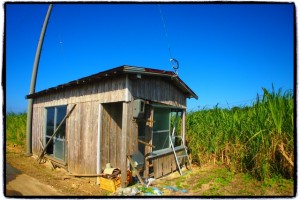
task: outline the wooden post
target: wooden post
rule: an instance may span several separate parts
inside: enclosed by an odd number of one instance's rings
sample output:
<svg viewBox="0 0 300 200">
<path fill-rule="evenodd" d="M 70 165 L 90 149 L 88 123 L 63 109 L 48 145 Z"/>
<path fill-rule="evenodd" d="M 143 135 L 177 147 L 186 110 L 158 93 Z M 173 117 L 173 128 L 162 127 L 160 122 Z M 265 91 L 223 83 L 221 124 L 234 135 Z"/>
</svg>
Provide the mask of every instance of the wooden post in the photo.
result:
<svg viewBox="0 0 300 200">
<path fill-rule="evenodd" d="M 100 174 L 101 172 L 101 136 L 102 120 L 102 111 L 103 107 L 101 103 L 100 102 L 98 109 L 99 107 L 98 116 L 98 127 L 97 144 L 97 167 L 96 165 L 97 169 L 97 174 Z M 97 183 L 99 186 L 100 182 L 100 178 L 98 177 L 97 177 Z"/>
<path fill-rule="evenodd" d="M 126 187 L 127 173 L 127 143 L 128 125 L 128 107 L 129 107 L 127 102 L 123 102 L 122 115 L 122 127 L 121 146 L 121 159 L 122 157 L 121 166 L 121 187 L 124 188 Z"/>
<path fill-rule="evenodd" d="M 153 107 L 149 105 L 147 105 L 146 114 L 146 120 L 147 122 L 145 128 L 145 141 L 150 144 L 152 143 L 152 136 L 153 118 Z M 144 178 L 149 177 L 149 159 L 148 161 L 145 155 L 145 157 L 144 164 Z M 145 154 L 146 156 L 147 155 L 151 152 L 152 148 L 152 147 L 147 145 L 146 147 L 145 145 Z"/>
</svg>

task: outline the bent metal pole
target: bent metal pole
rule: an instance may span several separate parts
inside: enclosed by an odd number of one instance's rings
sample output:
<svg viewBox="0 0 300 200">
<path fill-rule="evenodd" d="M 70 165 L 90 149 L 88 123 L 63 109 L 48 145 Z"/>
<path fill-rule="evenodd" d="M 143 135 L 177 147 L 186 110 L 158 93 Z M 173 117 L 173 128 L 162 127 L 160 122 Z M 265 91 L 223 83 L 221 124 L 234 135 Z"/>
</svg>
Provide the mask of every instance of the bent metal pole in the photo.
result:
<svg viewBox="0 0 300 200">
<path fill-rule="evenodd" d="M 38 43 L 34 63 L 32 74 L 30 89 L 29 95 L 34 93 L 35 91 L 36 79 L 38 68 L 40 57 L 41 52 L 44 38 L 45 33 L 50 15 L 52 7 L 52 4 L 50 4 L 46 15 L 42 29 Z M 33 99 L 29 97 L 28 102 L 27 116 L 26 133 L 26 155 L 30 156 L 32 153 L 31 130 L 32 132 L 32 115 Z"/>
</svg>

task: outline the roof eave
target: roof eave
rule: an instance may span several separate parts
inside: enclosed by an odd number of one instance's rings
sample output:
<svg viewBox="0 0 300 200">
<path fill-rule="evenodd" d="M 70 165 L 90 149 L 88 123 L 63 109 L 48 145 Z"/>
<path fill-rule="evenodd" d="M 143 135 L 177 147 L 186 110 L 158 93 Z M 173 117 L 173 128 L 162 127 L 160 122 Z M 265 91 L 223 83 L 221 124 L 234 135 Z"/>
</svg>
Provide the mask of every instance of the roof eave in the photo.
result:
<svg viewBox="0 0 300 200">
<path fill-rule="evenodd" d="M 198 99 L 198 97 L 178 76 L 178 75 L 173 72 L 169 71 L 161 70 L 146 68 L 125 65 L 111 69 L 95 74 L 69 82 L 65 84 L 58 85 L 58 86 L 46 89 L 36 93 L 30 94 L 25 97 L 27 99 L 31 99 L 37 97 L 41 95 L 45 95 L 50 92 L 68 88 L 74 85 L 79 85 L 83 84 L 104 78 L 117 75 L 126 74 L 140 74 L 157 76 L 164 77 L 168 77 L 172 80 L 175 80 L 177 86 L 186 94 L 188 98 L 193 98 Z"/>
</svg>

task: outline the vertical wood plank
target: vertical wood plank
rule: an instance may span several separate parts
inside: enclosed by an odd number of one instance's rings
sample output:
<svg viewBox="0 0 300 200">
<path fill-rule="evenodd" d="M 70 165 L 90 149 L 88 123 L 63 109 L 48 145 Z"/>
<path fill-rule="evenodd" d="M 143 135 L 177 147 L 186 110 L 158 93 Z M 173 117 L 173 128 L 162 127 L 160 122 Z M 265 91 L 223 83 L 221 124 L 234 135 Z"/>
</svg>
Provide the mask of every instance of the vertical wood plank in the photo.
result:
<svg viewBox="0 0 300 200">
<path fill-rule="evenodd" d="M 154 173 L 154 178 L 158 178 L 159 177 L 158 172 L 158 168 L 157 159 L 154 158 L 152 161 Z"/>
<path fill-rule="evenodd" d="M 151 141 L 152 136 L 152 132 L 153 122 L 152 117 L 153 119 L 153 108 L 148 103 L 145 107 L 145 115 L 146 120 L 145 133 L 145 142 L 151 144 L 152 144 L 152 139 Z M 149 160 L 147 160 L 145 156 L 145 160 L 144 162 L 145 164 L 144 177 L 148 177 L 149 175 Z M 152 148 L 150 146 L 146 145 L 145 146 L 145 154 L 146 155 L 147 155 L 151 152 Z"/>
<path fill-rule="evenodd" d="M 101 159 L 100 161 L 101 155 L 101 126 L 103 122 L 102 121 L 102 112 L 103 108 L 102 104 L 99 104 L 99 107 L 98 104 L 98 103 L 94 105 L 98 107 L 98 109 L 96 109 L 98 114 L 97 115 L 97 129 L 95 126 L 94 129 L 97 130 L 97 145 L 96 156 L 97 160 L 96 167 L 96 173 L 98 174 L 102 173 L 101 166 Z M 100 177 L 97 177 L 97 185 L 101 184 L 100 183 Z"/>
<path fill-rule="evenodd" d="M 82 129 L 82 103 L 81 103 L 76 106 L 78 108 L 77 119 L 77 130 L 75 135 L 76 147 L 78 148 L 74 148 L 74 152 L 76 152 L 75 157 L 75 170 L 77 173 L 81 173 L 79 165 L 79 159 L 81 162 L 81 151 L 80 151 L 82 147 L 81 138 L 82 132 L 81 127 Z"/>
<path fill-rule="evenodd" d="M 133 118 L 133 101 L 132 101 L 127 105 L 129 106 L 128 111 L 128 125 L 129 129 L 128 136 L 128 140 L 131 141 L 127 147 L 127 153 L 128 155 L 137 154 L 138 152 L 138 123 L 137 125 L 136 121 L 132 120 Z"/>
<path fill-rule="evenodd" d="M 167 173 L 167 158 L 168 157 L 164 156 L 162 158 L 162 175 L 168 174 Z"/>
<path fill-rule="evenodd" d="M 127 116 L 128 110 L 128 104 L 127 102 L 123 102 L 122 123 L 122 140 L 121 153 L 122 157 L 121 168 L 121 186 L 122 188 L 126 187 L 127 171 L 127 157 L 126 153 L 127 147 L 127 142 L 128 124 L 128 120 Z"/>
<path fill-rule="evenodd" d="M 116 157 L 117 153 L 116 149 L 117 150 L 116 136 L 117 130 L 117 120 L 116 105 L 114 104 L 110 104 L 110 116 L 111 120 L 109 132 L 109 138 L 110 136 L 109 143 L 109 160 L 111 164 L 113 167 L 117 167 L 117 162 Z"/>
<path fill-rule="evenodd" d="M 172 171 L 173 171 L 177 170 L 177 166 L 176 162 L 175 157 L 173 154 L 172 165 Z"/>
<path fill-rule="evenodd" d="M 109 162 L 109 133 L 110 123 L 110 119 L 108 116 L 109 108 L 107 104 L 103 104 L 103 111 L 102 122 L 101 146 L 101 168 L 104 168 L 106 163 Z"/>
<path fill-rule="evenodd" d="M 161 157 L 158 159 L 159 165 L 159 175 L 162 176 L 163 176 L 163 158 L 165 157 Z"/>
<path fill-rule="evenodd" d="M 117 154 L 116 159 L 116 163 L 117 167 L 120 167 L 122 162 L 122 158 L 123 160 L 124 158 L 121 152 L 122 152 L 122 120 L 122 116 L 123 115 L 119 114 L 123 112 L 123 105 L 120 101 L 119 103 L 116 103 L 116 121 L 117 119 L 116 128 L 116 134 L 115 132 L 116 138 L 116 150 Z"/>
<path fill-rule="evenodd" d="M 93 105 L 93 107 L 91 115 L 92 122 L 92 126 L 91 131 L 92 129 L 92 135 L 90 140 L 92 145 L 91 146 L 91 158 L 94 164 L 91 166 L 93 166 L 91 169 L 91 173 L 97 173 L 97 159 L 94 158 L 97 158 L 97 154 L 98 134 L 98 125 L 99 105 L 97 101 L 94 101 L 92 105 Z"/>
<path fill-rule="evenodd" d="M 166 166 L 165 170 L 165 174 L 169 174 L 171 172 L 171 168 L 170 161 L 171 163 L 170 156 L 171 155 L 167 155 L 166 158 L 165 162 Z"/>
</svg>

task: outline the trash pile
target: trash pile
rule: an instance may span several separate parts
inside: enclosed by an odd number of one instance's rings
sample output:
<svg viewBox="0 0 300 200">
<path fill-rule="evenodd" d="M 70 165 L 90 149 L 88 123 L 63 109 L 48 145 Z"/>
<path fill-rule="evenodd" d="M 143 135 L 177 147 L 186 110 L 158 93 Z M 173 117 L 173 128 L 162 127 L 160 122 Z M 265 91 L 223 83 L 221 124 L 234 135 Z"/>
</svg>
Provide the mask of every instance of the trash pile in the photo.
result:
<svg viewBox="0 0 300 200">
<path fill-rule="evenodd" d="M 104 175 L 101 177 L 109 179 L 114 179 L 120 177 L 121 171 L 119 168 L 112 168 L 110 165 L 108 169 L 107 166 L 103 172 Z"/>
<path fill-rule="evenodd" d="M 121 170 L 118 168 L 113 168 L 110 163 L 107 163 L 102 175 L 101 174 L 100 181 L 100 189 L 103 189 L 112 192 L 116 192 L 117 188 L 120 187 L 121 183 Z M 127 173 L 127 177 L 126 184 L 129 185 L 132 181 L 132 175 L 131 171 L 128 170 Z"/>
<path fill-rule="evenodd" d="M 171 195 L 182 195 L 187 194 L 187 190 L 183 189 L 178 189 L 177 187 L 173 186 L 163 186 L 161 189 L 157 187 L 153 187 L 152 184 L 154 183 L 156 179 L 152 178 L 148 178 L 150 179 L 144 179 L 144 181 L 145 185 L 141 185 L 140 183 L 131 187 L 122 188 L 118 188 L 114 194 L 112 195 L 125 196 L 152 196 Z"/>
<path fill-rule="evenodd" d="M 155 187 L 135 186 L 134 187 L 120 188 L 117 189 L 115 194 L 112 195 L 125 196 L 152 196 L 171 195 L 182 195 L 187 194 L 187 190 L 181 189 L 183 190 L 176 188 L 178 187 L 170 186 L 164 186 L 161 191 L 159 188 Z M 162 191 L 163 190 L 165 191 Z"/>
<path fill-rule="evenodd" d="M 110 163 L 108 163 L 107 162 L 106 167 L 103 172 L 103 174 L 100 178 L 100 189 L 103 189 L 111 192 L 115 192 L 118 187 L 119 187 L 121 183 L 120 178 L 121 172 L 119 168 L 112 168 Z"/>
<path fill-rule="evenodd" d="M 150 186 L 154 180 L 152 177 L 150 180 L 149 182 L 149 179 L 144 179 L 145 185 L 141 185 L 140 183 L 131 187 L 123 188 L 118 188 L 115 194 L 121 196 L 155 196 L 164 194 L 158 189 L 158 188 Z"/>
<path fill-rule="evenodd" d="M 170 186 L 164 186 L 160 189 L 156 187 L 153 187 L 154 184 L 156 179 L 152 178 L 147 178 L 143 180 L 140 180 L 144 183 L 142 183 L 136 178 L 136 174 L 135 173 L 128 170 L 127 173 L 127 186 L 131 184 L 135 184 L 129 187 L 123 188 L 120 187 L 121 183 L 121 170 L 118 168 L 112 168 L 110 164 L 111 163 L 107 163 L 102 175 L 100 178 L 100 188 L 114 193 L 111 195 L 126 196 L 149 196 L 172 195 L 178 195 L 182 194 L 187 193 L 187 190 L 181 189 L 176 188 L 178 187 Z"/>
</svg>

